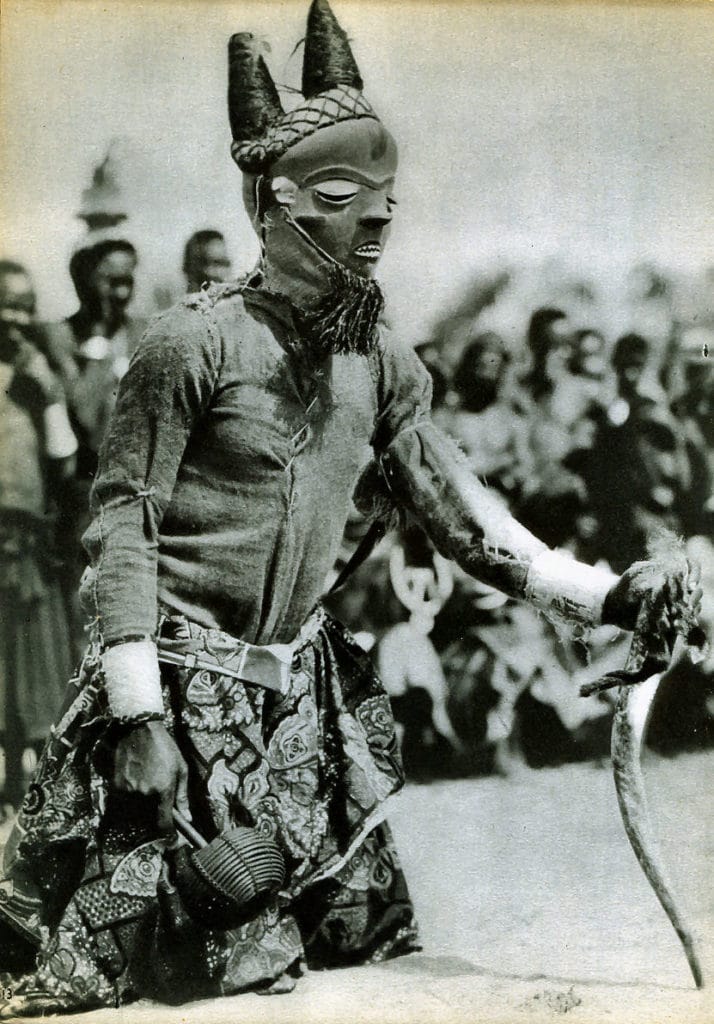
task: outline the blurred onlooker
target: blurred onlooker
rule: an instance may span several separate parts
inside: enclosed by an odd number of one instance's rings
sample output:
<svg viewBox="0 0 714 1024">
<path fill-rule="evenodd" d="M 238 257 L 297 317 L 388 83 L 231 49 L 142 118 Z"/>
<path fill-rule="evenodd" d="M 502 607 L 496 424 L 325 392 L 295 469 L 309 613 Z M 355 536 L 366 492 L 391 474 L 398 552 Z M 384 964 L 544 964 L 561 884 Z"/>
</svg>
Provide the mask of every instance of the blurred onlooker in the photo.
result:
<svg viewBox="0 0 714 1024">
<path fill-rule="evenodd" d="M 536 310 L 531 316 L 526 337 L 527 348 L 531 363 L 530 369 L 522 381 L 525 391 L 535 402 L 539 402 L 544 398 L 552 395 L 567 369 L 568 360 L 572 350 L 572 327 L 565 312 L 558 308 L 544 307 Z"/>
<path fill-rule="evenodd" d="M 111 151 L 94 172 L 91 184 L 83 193 L 78 218 L 84 221 L 88 230 L 75 248 L 69 264 L 69 271 L 79 302 L 77 311 L 60 322 L 47 325 L 50 362 L 62 378 L 79 443 L 78 476 L 85 481 L 95 473 L 97 453 L 114 403 L 118 381 L 124 374 L 145 327 L 145 321 L 133 317 L 128 311 L 134 292 L 137 252 L 122 226 L 127 217 Z"/>
<path fill-rule="evenodd" d="M 684 531 L 687 536 L 700 535 L 714 538 L 714 330 L 703 328 L 691 328 L 683 333 L 679 347 L 679 355 L 682 369 L 683 391 L 674 404 L 674 412 L 682 426 L 691 468 L 691 488 L 681 512 Z"/>
<path fill-rule="evenodd" d="M 607 356 L 605 339 L 601 332 L 592 328 L 584 328 L 575 332 L 572 339 L 571 354 L 567 365 L 570 377 L 570 399 L 572 422 L 576 428 L 581 425 L 591 412 L 593 404 L 602 402 L 607 371 Z"/>
<path fill-rule="evenodd" d="M 573 329 L 565 313 L 560 309 L 545 307 L 534 311 L 526 334 L 532 369 L 522 380 L 518 402 L 528 420 L 529 474 L 525 481 L 522 494 L 515 511 L 518 518 L 537 536 L 551 546 L 561 546 L 570 543 L 575 534 L 577 517 L 581 508 L 583 489 L 579 476 L 566 467 L 566 459 L 575 445 L 573 429 L 578 410 L 573 408 L 568 366 L 573 350 Z"/>
<path fill-rule="evenodd" d="M 144 331 L 145 322 L 129 315 L 128 307 L 132 297 L 137 256 L 133 245 L 124 238 L 102 230 L 87 237 L 71 257 L 70 272 L 80 303 L 78 310 L 63 321 L 46 325 L 49 361 L 64 387 L 73 428 L 79 443 L 76 472 L 73 483 L 65 488 L 60 516 L 67 541 L 66 559 L 68 599 L 73 610 L 72 627 L 77 654 L 84 648 L 83 614 L 79 608 L 77 592 L 87 557 L 80 539 L 89 522 L 89 494 L 97 466 L 99 449 L 115 403 L 119 381 L 128 368 L 130 358 Z"/>
<path fill-rule="evenodd" d="M 79 476 L 92 477 L 96 467 L 96 457 L 114 403 L 118 382 L 126 371 L 131 356 L 143 332 L 145 322 L 129 316 L 128 307 L 133 294 L 137 255 L 132 243 L 113 232 L 91 232 L 77 248 L 70 261 L 70 273 L 80 304 L 76 312 L 60 322 L 47 325 L 50 361 L 61 376 L 80 441 Z"/>
<path fill-rule="evenodd" d="M 460 443 L 468 458 L 471 469 L 488 484 L 513 500 L 519 493 L 522 481 L 528 470 L 528 447 L 526 421 L 509 397 L 505 389 L 511 357 L 503 338 L 493 332 L 485 332 L 477 335 L 467 345 L 454 375 L 452 386 L 458 400 L 458 405 L 452 416 L 448 429 Z"/>
<path fill-rule="evenodd" d="M 616 399 L 597 413 L 595 420 L 595 438 L 591 449 L 580 458 L 580 472 L 586 485 L 588 506 L 596 522 L 595 550 L 617 571 L 645 556 L 647 536 L 660 526 L 680 529 L 679 512 L 689 493 L 691 474 L 682 433 L 668 406 L 663 393 L 654 393 L 644 377 L 651 351 L 648 342 L 642 335 L 626 334 L 617 341 L 612 357 L 617 389 Z"/>
<path fill-rule="evenodd" d="M 588 327 L 576 331 L 572 340 L 571 356 L 568 365 L 570 372 L 578 376 L 583 376 L 596 381 L 602 381 L 607 369 L 606 350 L 605 338 L 601 332 L 595 329 Z"/>
<path fill-rule="evenodd" d="M 231 264 L 228 254 L 224 236 L 215 229 L 198 230 L 191 235 L 185 245 L 182 269 L 186 279 L 188 293 L 198 291 L 206 283 L 221 283 L 229 280 L 231 276 Z"/>
<path fill-rule="evenodd" d="M 66 537 L 67 595 L 73 610 L 72 625 L 77 654 L 84 649 L 83 616 L 77 598 L 79 583 L 87 558 L 80 539 L 89 522 L 89 493 L 97 465 L 98 453 L 115 401 L 119 381 L 126 371 L 146 325 L 144 320 L 132 316 L 128 310 L 134 290 L 137 255 L 135 248 L 124 232 L 122 222 L 126 219 L 111 160 L 107 158 L 94 173 L 92 185 L 85 191 L 79 216 L 87 225 L 87 233 L 76 247 L 70 261 L 69 270 L 79 302 L 77 311 L 62 321 L 46 325 L 49 363 L 64 385 L 72 425 L 79 443 L 76 474 L 73 484 L 65 489 L 61 513 L 62 527 Z"/>
<path fill-rule="evenodd" d="M 31 280 L 22 265 L 5 259 L 0 262 L 0 601 L 0 729 L 5 756 L 5 778 L 3 803 L 18 804 L 24 792 L 22 753 L 28 747 L 38 753 L 57 714 L 71 667 L 68 624 L 56 559 L 52 513 L 63 477 L 70 472 L 77 445 L 69 424 L 61 387 L 41 352 L 42 338 L 35 324 L 35 295 Z"/>
</svg>

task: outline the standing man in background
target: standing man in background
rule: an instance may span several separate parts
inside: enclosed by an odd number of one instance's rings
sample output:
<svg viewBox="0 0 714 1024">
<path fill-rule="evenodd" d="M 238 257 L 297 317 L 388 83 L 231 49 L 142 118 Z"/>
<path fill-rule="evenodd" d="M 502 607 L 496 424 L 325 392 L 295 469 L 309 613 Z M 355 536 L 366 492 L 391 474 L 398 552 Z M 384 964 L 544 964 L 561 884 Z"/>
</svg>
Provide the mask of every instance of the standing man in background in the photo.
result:
<svg viewBox="0 0 714 1024">
<path fill-rule="evenodd" d="M 24 751 L 30 747 L 38 756 L 57 713 L 72 664 L 67 617 L 60 584 L 54 526 L 57 498 L 64 478 L 72 472 L 77 443 L 69 425 L 61 387 L 42 354 L 43 340 L 35 324 L 35 294 L 30 278 L 22 265 L 9 260 L 0 260 L 0 740 L 5 756 L 5 781 L 0 807 L 0 816 L 6 804 L 18 808 L 25 789 L 22 761 Z"/>
<path fill-rule="evenodd" d="M 110 155 L 95 171 L 91 187 L 85 190 L 79 217 L 87 224 L 87 232 L 76 247 L 70 261 L 69 270 L 79 302 L 76 312 L 62 321 L 46 325 L 49 362 L 64 387 L 72 424 L 79 443 L 75 477 L 64 489 L 60 512 L 62 527 L 66 540 L 66 587 L 76 656 L 80 657 L 86 641 L 83 625 L 84 618 L 77 601 L 79 582 L 87 561 L 80 539 L 89 522 L 89 493 L 97 469 L 98 453 L 115 403 L 118 385 L 145 329 L 146 322 L 128 312 L 134 290 L 137 253 L 121 226 L 126 217 Z"/>
<path fill-rule="evenodd" d="M 189 237 L 184 250 L 183 267 L 188 293 L 199 291 L 204 284 L 227 282 L 231 277 L 231 263 L 228 255 L 224 236 L 215 229 L 198 230 Z"/>
</svg>

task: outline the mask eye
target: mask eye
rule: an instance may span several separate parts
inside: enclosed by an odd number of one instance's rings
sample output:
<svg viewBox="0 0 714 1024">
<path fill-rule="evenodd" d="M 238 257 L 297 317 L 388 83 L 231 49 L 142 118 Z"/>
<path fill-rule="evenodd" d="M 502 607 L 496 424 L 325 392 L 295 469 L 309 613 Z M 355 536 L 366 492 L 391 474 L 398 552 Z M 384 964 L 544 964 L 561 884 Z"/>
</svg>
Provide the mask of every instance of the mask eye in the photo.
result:
<svg viewBox="0 0 714 1024">
<path fill-rule="evenodd" d="M 320 200 L 334 206 L 345 206 L 352 202 L 358 194 L 360 189 L 359 185 L 351 181 L 343 179 L 332 179 L 321 182 L 313 188 L 313 192 Z"/>
</svg>

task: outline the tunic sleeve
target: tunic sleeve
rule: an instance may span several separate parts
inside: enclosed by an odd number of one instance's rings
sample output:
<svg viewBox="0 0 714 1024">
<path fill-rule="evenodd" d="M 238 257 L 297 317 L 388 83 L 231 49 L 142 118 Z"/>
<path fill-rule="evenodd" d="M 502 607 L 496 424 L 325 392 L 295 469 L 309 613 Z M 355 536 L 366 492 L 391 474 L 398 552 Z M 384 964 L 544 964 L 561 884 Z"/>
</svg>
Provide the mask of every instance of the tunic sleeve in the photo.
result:
<svg viewBox="0 0 714 1024">
<path fill-rule="evenodd" d="M 458 446 L 433 424 L 429 413 L 430 385 L 428 372 L 412 350 L 399 351 L 389 345 L 385 346 L 378 426 L 374 446 L 394 502 L 411 513 L 425 530 L 441 554 L 457 562 L 467 572 L 511 596 L 528 599 L 554 616 L 592 625 L 599 623 L 604 598 L 615 577 L 574 562 L 570 566 L 566 555 L 552 552 L 511 516 L 503 501 L 474 476 Z"/>
<path fill-rule="evenodd" d="M 83 539 L 93 565 L 88 595 L 101 641 L 107 646 L 127 638 L 152 637 L 157 625 L 157 555 L 159 527 L 171 497 L 186 444 L 195 423 L 209 406 L 217 381 L 221 358 L 221 342 L 211 310 L 179 305 L 149 327 L 120 385 L 116 407 L 100 454 L 99 469 L 91 494 L 92 521 Z"/>
<path fill-rule="evenodd" d="M 412 430 L 420 423 L 429 420 L 432 400 L 432 381 L 427 369 L 412 348 L 399 342 L 389 332 L 384 333 L 379 363 L 377 423 L 372 443 L 376 454 L 381 455 L 402 431 Z"/>
</svg>

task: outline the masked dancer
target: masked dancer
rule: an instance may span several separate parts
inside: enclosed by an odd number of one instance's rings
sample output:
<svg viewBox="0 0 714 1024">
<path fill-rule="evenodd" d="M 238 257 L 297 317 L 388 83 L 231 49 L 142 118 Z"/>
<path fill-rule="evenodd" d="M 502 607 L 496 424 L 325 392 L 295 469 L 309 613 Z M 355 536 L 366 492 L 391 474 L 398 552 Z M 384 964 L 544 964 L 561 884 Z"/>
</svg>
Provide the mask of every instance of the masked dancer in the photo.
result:
<svg viewBox="0 0 714 1024">
<path fill-rule="evenodd" d="M 646 585 L 638 568 L 619 578 L 575 562 L 538 541 L 471 475 L 466 461 L 430 421 L 430 378 L 410 346 L 393 338 L 381 323 L 383 296 L 374 277 L 395 208 L 396 144 L 368 101 L 348 41 L 325 0 L 315 0 L 308 13 L 301 100 L 285 113 L 256 39 L 243 32 L 229 42 L 229 105 L 233 158 L 243 173 L 245 202 L 260 240 L 260 263 L 248 278 L 191 295 L 152 323 L 123 378 L 93 490 L 93 521 L 84 538 L 94 566 L 83 585 L 93 621 L 92 641 L 22 808 L 8 851 L 1 914 L 39 955 L 31 973 L 15 988 L 14 1013 L 120 1004 L 142 996 L 175 1002 L 250 989 L 284 992 L 304 969 L 382 960 L 419 948 L 413 909 L 384 814 L 383 802 L 403 784 L 390 703 L 364 652 L 319 603 L 338 549 L 358 476 L 371 456 L 362 486 L 363 502 L 381 513 L 385 497 L 421 523 L 441 553 L 492 586 L 584 628 L 605 621 L 632 626 Z M 286 872 L 277 890 L 247 902 L 245 920 L 227 928 L 206 869 L 203 912 L 196 857 L 172 841 L 172 808 L 211 846 L 243 826 L 254 838 L 244 859 L 259 873 L 277 848 Z"/>
</svg>

